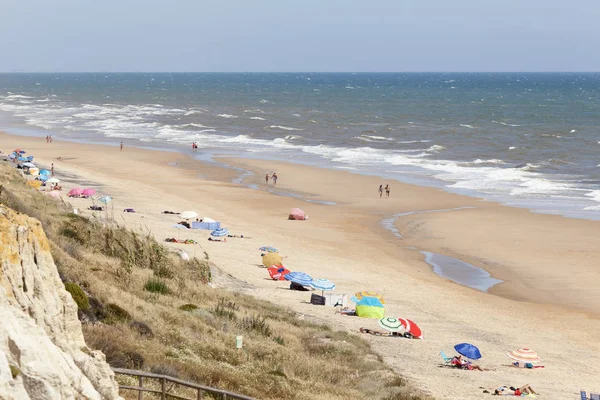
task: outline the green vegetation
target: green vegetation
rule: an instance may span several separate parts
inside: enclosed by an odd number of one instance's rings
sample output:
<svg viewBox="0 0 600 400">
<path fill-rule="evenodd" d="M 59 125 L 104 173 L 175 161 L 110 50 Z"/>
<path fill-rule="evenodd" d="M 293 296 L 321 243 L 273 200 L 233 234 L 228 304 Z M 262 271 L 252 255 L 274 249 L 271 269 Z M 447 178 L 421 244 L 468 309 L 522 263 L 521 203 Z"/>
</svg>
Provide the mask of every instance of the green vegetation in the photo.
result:
<svg viewBox="0 0 600 400">
<path fill-rule="evenodd" d="M 175 252 L 157 242 L 150 234 L 135 232 L 105 221 L 101 222 L 68 212 L 70 208 L 26 186 L 23 181 L 10 167 L 0 165 L 0 180 L 4 185 L 0 200 L 3 204 L 40 220 L 49 241 L 52 256 L 66 282 L 78 282 L 70 291 L 76 301 L 76 296 L 89 293 L 87 319 L 98 323 L 83 323 L 83 330 L 88 348 L 102 350 L 113 367 L 147 370 L 263 399 L 325 399 L 422 400 L 427 399 L 385 365 L 362 338 L 352 333 L 334 331 L 330 327 L 301 319 L 291 310 L 244 294 L 208 286 L 211 276 L 208 257 L 185 261 Z M 243 348 L 239 351 L 235 346 L 236 335 L 243 335 Z M 171 394 L 193 397 L 182 389 L 172 389 Z M 121 383 L 137 384 L 125 377 L 118 377 Z M 79 307 L 85 307 L 85 301 L 80 298 Z"/>
<path fill-rule="evenodd" d="M 21 370 L 17 367 L 13 365 L 10 365 L 9 367 L 11 372 L 12 378 L 15 379 L 21 374 Z"/>
<path fill-rule="evenodd" d="M 71 295 L 73 299 L 76 303 L 80 311 L 88 311 L 90 308 L 89 300 L 88 297 L 81 287 L 75 283 L 71 282 L 64 283 L 65 288 Z"/>
</svg>

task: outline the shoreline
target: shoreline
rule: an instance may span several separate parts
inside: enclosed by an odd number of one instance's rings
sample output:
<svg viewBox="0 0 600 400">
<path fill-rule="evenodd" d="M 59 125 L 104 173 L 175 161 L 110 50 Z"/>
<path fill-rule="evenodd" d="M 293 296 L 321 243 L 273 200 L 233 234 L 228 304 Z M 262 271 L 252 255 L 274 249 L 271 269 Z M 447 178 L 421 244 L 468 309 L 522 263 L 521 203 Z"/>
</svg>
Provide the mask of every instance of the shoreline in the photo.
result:
<svg viewBox="0 0 600 400">
<path fill-rule="evenodd" d="M 206 242 L 206 232 L 184 232 L 200 242 L 211 258 L 224 272 L 248 283 L 247 293 L 282 304 L 322 321 L 335 320 L 336 327 L 356 331 L 359 326 L 374 327 L 375 321 L 333 315 L 333 310 L 304 303 L 302 293 L 285 290 L 287 286 L 267 279 L 256 250 L 260 245 L 274 245 L 287 256 L 286 267 L 335 281 L 340 291 L 379 290 L 386 297 L 387 315 L 408 317 L 418 322 L 425 332 L 425 341 L 394 341 L 373 337 L 367 338 L 388 363 L 441 399 L 453 399 L 458 390 L 462 399 L 481 398 L 479 387 L 524 379 L 516 369 L 500 367 L 486 374 L 464 374 L 439 367 L 439 351 L 461 341 L 474 341 L 485 353 L 485 366 L 508 364 L 504 352 L 523 345 L 536 349 L 550 367 L 526 378 L 546 398 L 564 399 L 565 388 L 574 393 L 592 382 L 599 372 L 600 350 L 598 310 L 594 289 L 600 281 L 595 270 L 586 271 L 587 265 L 597 265 L 598 247 L 590 245 L 598 232 L 598 223 L 529 212 L 430 188 L 392 182 L 392 199 L 378 199 L 373 177 L 265 160 L 227 159 L 234 165 L 255 171 L 243 183 L 257 184 L 258 190 L 230 182 L 237 174 L 199 162 L 186 154 L 127 148 L 121 153 L 116 148 L 56 141 L 48 146 L 42 139 L 0 134 L 2 149 L 13 145 L 27 148 L 42 164 L 54 161 L 58 176 L 65 172 L 96 182 L 115 198 L 116 208 L 135 207 L 140 213 L 118 215 L 119 221 L 133 229 L 149 229 L 162 241 L 165 235 L 172 235 L 172 222 L 159 211 L 192 209 L 221 221 L 234 234 L 244 234 L 250 238 L 218 243 Z M 458 258 L 492 272 L 493 276 L 507 281 L 485 293 L 439 278 L 424 261 L 421 249 Z M 279 174 L 278 189 L 308 195 L 309 199 L 333 201 L 335 205 L 316 204 L 267 192 L 262 181 L 265 169 Z M 396 238 L 379 222 L 399 212 L 421 211 L 398 219 L 394 225 L 404 237 Z M 311 220 L 300 222 L 286 220 L 287 213 L 301 201 Z M 553 233 L 537 230 L 558 224 L 562 231 L 562 248 Z M 574 290 L 569 302 L 563 302 L 554 285 L 559 277 L 562 291 Z M 510 265 L 514 257 L 523 258 L 523 265 L 532 266 L 528 272 Z M 90 200 L 74 199 L 68 202 L 84 211 Z M 474 232 L 478 233 L 482 249 L 469 246 Z M 530 241 L 519 237 L 519 229 L 529 226 Z M 535 293 L 527 284 L 531 275 L 537 277 Z M 472 207 L 443 213 L 422 211 Z M 540 250 L 548 252 L 540 262 L 534 262 Z M 572 271 L 561 270 L 562 265 L 580 265 Z M 484 240 L 491 230 L 498 230 L 491 240 Z M 513 243 L 513 235 L 524 242 L 518 246 Z M 573 361 L 566 365 L 563 361 L 568 355 Z M 528 292 L 520 292 L 524 284 Z"/>
</svg>

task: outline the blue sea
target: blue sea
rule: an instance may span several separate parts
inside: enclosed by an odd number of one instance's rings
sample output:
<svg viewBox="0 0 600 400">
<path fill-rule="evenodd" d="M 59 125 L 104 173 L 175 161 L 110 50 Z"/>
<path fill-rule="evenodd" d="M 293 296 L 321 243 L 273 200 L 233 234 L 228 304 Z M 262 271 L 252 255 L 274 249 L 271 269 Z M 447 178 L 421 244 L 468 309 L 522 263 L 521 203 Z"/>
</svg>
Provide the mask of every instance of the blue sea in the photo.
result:
<svg viewBox="0 0 600 400">
<path fill-rule="evenodd" d="M 600 74 L 590 73 L 356 73 L 252 73 L 137 73 L 125 74 L 83 73 L 79 74 L 0 74 L 0 129 L 19 134 L 47 136 L 69 140 L 118 143 L 121 139 L 132 145 L 177 149 L 190 153 L 192 142 L 197 142 L 202 156 L 229 155 L 278 159 L 347 170 L 433 186 L 543 212 L 600 220 Z"/>
</svg>

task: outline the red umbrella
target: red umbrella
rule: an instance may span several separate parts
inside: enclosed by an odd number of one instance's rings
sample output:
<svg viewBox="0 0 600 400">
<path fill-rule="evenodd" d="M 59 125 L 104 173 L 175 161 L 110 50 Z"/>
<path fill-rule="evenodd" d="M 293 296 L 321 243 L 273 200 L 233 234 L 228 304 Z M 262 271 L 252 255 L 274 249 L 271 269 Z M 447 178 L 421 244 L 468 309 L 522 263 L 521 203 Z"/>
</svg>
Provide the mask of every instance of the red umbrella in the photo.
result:
<svg viewBox="0 0 600 400">
<path fill-rule="evenodd" d="M 285 280 L 284 276 L 290 273 L 290 271 L 284 267 L 282 266 L 272 266 L 267 269 L 271 278 L 274 280 Z"/>
<path fill-rule="evenodd" d="M 423 339 L 423 335 L 421 330 L 413 321 L 406 319 L 402 318 L 398 318 L 398 319 L 404 327 L 406 331 L 412 335 L 414 337 L 418 339 Z"/>
<path fill-rule="evenodd" d="M 81 188 L 73 188 L 68 192 L 68 196 L 71 197 L 80 196 L 83 192 L 84 190 Z"/>
</svg>

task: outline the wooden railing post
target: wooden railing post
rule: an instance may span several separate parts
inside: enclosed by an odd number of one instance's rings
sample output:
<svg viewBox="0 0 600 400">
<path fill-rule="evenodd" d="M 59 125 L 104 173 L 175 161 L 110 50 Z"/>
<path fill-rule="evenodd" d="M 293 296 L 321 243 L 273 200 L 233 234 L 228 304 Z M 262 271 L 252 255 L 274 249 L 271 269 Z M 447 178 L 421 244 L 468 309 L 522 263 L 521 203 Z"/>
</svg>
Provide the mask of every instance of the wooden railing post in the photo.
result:
<svg viewBox="0 0 600 400">
<path fill-rule="evenodd" d="M 202 400 L 203 398 L 203 391 L 200 389 L 198 389 L 197 394 L 197 400 Z"/>
<path fill-rule="evenodd" d="M 139 379 L 139 387 L 142 388 L 143 388 L 143 378 L 140 374 Z M 142 400 L 143 392 L 141 389 L 139 392 L 138 390 L 138 400 Z"/>
<path fill-rule="evenodd" d="M 161 398 L 162 400 L 166 400 L 166 380 L 167 379 L 163 378 L 161 380 Z"/>
</svg>

